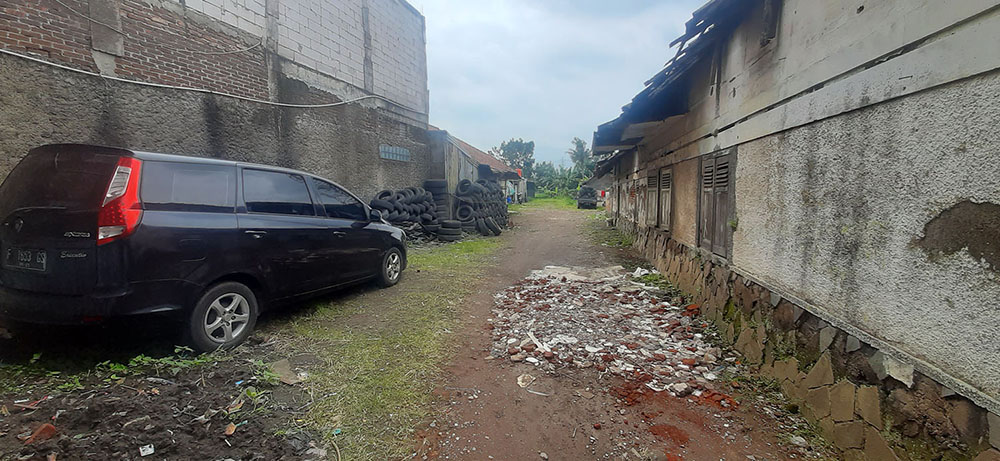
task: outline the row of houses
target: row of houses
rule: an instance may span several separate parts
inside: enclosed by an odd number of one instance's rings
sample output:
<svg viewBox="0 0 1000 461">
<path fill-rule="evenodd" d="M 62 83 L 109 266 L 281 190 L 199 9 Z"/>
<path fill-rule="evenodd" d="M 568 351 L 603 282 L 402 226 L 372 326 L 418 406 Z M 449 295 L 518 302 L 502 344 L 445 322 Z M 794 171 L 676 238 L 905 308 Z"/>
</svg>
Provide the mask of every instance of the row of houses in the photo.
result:
<svg viewBox="0 0 1000 461">
<path fill-rule="evenodd" d="M 1000 131 L 994 127 L 1000 116 L 1000 5 L 995 0 L 952 2 L 897 0 L 880 1 L 712 0 L 696 11 L 674 43 L 676 54 L 613 119 L 597 128 L 593 141 L 598 176 L 610 180 L 607 213 L 618 228 L 636 237 L 636 246 L 697 302 L 726 338 L 766 375 L 774 379 L 851 459 L 926 459 L 905 440 L 930 440 L 934 450 L 998 457 L 1000 444 L 1000 229 Z M 831 407 L 857 407 L 851 416 L 832 416 Z"/>
<path fill-rule="evenodd" d="M 463 160 L 473 167 L 455 178 L 480 179 L 480 165 L 489 165 L 493 176 L 512 175 L 501 162 L 464 143 L 458 148 L 466 156 L 439 156 L 454 139 L 429 126 L 425 21 L 420 12 L 404 0 L 306 0 L 287 2 L 275 0 L 13 0 L 0 3 L 0 154 L 0 177 L 4 177 L 30 148 L 47 143 L 72 142 L 256 162 L 302 169 L 337 181 L 367 199 L 380 190 L 415 186 L 462 169 Z"/>
</svg>

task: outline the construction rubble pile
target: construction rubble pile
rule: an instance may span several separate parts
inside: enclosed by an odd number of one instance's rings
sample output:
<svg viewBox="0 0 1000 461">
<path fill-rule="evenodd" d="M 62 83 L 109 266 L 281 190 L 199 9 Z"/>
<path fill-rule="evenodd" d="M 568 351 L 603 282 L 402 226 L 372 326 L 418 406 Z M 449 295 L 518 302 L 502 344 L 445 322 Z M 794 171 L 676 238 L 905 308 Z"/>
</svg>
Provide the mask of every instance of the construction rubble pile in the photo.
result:
<svg viewBox="0 0 1000 461">
<path fill-rule="evenodd" d="M 721 357 L 722 351 L 709 342 L 707 326 L 695 317 L 697 305 L 679 306 L 657 296 L 657 289 L 635 281 L 621 266 L 597 269 L 589 269 L 548 266 L 495 296 L 492 323 L 494 333 L 493 356 L 509 358 L 512 362 L 526 362 L 550 373 L 565 367 L 590 368 L 620 376 L 631 382 L 639 382 L 656 392 L 666 391 L 677 397 L 711 392 L 711 382 L 717 380 L 725 368 L 736 361 L 736 355 Z"/>
</svg>

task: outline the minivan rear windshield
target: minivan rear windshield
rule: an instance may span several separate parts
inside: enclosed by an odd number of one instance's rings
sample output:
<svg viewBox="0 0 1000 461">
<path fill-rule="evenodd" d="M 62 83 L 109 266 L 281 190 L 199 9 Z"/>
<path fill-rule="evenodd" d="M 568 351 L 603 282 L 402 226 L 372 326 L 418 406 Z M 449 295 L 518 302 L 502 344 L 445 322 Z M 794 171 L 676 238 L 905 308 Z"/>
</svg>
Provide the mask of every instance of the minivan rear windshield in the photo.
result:
<svg viewBox="0 0 1000 461">
<path fill-rule="evenodd" d="M 118 162 L 118 156 L 97 154 L 79 150 L 39 149 L 30 152 L 14 169 L 8 176 L 0 189 L 0 219 L 17 209 L 44 207 L 74 210 L 91 210 L 100 208 L 112 174 Z"/>
</svg>

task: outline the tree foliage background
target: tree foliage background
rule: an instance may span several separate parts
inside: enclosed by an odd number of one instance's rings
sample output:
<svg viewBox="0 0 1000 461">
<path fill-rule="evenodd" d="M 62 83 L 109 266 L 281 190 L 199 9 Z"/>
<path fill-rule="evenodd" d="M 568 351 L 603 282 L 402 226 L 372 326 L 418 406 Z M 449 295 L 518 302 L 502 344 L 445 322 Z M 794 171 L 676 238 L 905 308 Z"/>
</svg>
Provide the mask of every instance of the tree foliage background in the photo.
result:
<svg viewBox="0 0 1000 461">
<path fill-rule="evenodd" d="M 535 169 L 535 184 L 541 190 L 557 194 L 569 194 L 579 189 L 580 185 L 593 175 L 596 163 L 591 154 L 591 150 L 585 141 L 576 136 L 571 142 L 571 148 L 566 151 L 572 162 L 572 167 L 555 166 L 552 162 L 540 162 Z"/>
<path fill-rule="evenodd" d="M 509 166 L 516 169 L 521 168 L 523 177 L 528 178 L 533 177 L 533 173 L 535 161 L 533 157 L 534 149 L 534 141 L 525 141 L 520 138 L 516 139 L 512 139 L 502 142 L 500 146 L 491 148 L 489 153 L 500 158 Z"/>
</svg>

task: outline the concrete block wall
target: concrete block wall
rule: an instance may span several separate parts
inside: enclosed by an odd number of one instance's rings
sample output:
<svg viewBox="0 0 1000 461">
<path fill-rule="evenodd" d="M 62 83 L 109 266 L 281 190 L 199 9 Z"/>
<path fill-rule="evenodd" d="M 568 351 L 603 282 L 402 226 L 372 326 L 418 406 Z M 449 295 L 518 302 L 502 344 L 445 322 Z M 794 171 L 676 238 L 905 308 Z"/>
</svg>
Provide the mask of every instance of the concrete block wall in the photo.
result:
<svg viewBox="0 0 1000 461">
<path fill-rule="evenodd" d="M 378 94 L 383 94 L 397 101 L 405 101 L 408 107 L 427 111 L 426 74 L 426 50 L 423 20 L 408 12 L 409 7 L 398 0 L 370 0 L 370 21 L 372 48 L 372 58 L 374 77 L 374 91 Z"/>
<path fill-rule="evenodd" d="M 360 88 L 364 88 L 364 36 L 361 0 L 303 0 L 292 2 L 278 2 L 278 54 L 297 63 L 317 70 Z"/>
<path fill-rule="evenodd" d="M 188 10 L 198 12 L 223 22 L 231 26 L 245 31 L 256 36 L 264 36 L 266 25 L 265 0 L 186 0 L 182 3 Z"/>
</svg>

